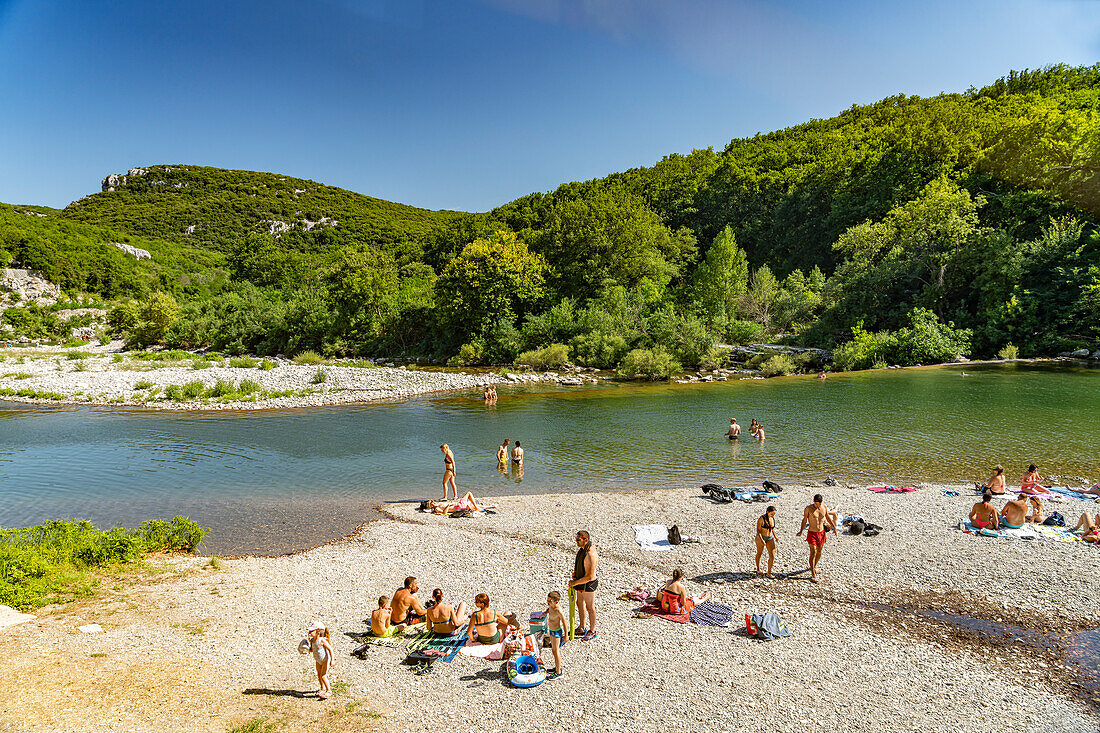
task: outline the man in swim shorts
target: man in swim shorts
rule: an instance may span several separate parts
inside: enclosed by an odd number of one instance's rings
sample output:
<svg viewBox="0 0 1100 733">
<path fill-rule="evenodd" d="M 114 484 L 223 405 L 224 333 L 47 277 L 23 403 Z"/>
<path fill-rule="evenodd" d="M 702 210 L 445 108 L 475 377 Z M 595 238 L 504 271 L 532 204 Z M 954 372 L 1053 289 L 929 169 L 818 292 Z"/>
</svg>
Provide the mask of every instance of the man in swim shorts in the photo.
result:
<svg viewBox="0 0 1100 733">
<path fill-rule="evenodd" d="M 421 622 L 425 619 L 427 610 L 415 595 L 419 589 L 416 577 L 407 577 L 402 588 L 394 593 L 391 602 L 391 622 L 396 625 L 409 625 Z"/>
<path fill-rule="evenodd" d="M 809 559 L 811 574 L 811 582 L 818 583 L 817 566 L 821 556 L 823 547 L 826 541 L 826 532 L 829 527 L 836 533 L 836 515 L 829 512 L 823 501 L 823 497 L 819 494 L 814 496 L 813 503 L 805 508 L 802 524 L 795 536 L 801 536 L 808 526 L 807 541 L 810 547 L 809 554 Z"/>
<path fill-rule="evenodd" d="M 729 429 L 727 434 L 727 438 L 731 440 L 738 439 L 741 432 L 741 429 L 734 418 L 731 418 Z"/>
<path fill-rule="evenodd" d="M 502 469 L 506 468 L 508 456 L 508 446 L 510 443 L 510 439 L 506 439 L 499 448 L 497 453 L 498 465 L 498 469 Z"/>
<path fill-rule="evenodd" d="M 973 506 L 969 516 L 971 523 L 979 529 L 985 529 L 987 526 L 994 530 L 999 529 L 998 514 L 997 509 L 991 504 L 992 496 L 990 491 L 986 490 L 981 501 Z"/>
<path fill-rule="evenodd" d="M 575 560 L 573 579 L 568 585 L 575 590 L 578 621 L 576 633 L 583 634 L 583 640 L 591 640 L 596 638 L 596 613 L 594 603 L 594 593 L 598 586 L 597 572 L 598 556 L 587 531 L 581 530 L 576 534 L 576 542 L 579 548 Z M 584 631 L 586 617 L 589 623 L 588 632 Z"/>
<path fill-rule="evenodd" d="M 1001 509 L 999 521 L 1000 526 L 1005 528 L 1018 529 L 1024 526 L 1026 522 L 1026 517 L 1028 505 L 1028 499 L 1027 495 L 1021 492 L 1015 500 L 1008 501 L 1005 506 Z"/>
</svg>

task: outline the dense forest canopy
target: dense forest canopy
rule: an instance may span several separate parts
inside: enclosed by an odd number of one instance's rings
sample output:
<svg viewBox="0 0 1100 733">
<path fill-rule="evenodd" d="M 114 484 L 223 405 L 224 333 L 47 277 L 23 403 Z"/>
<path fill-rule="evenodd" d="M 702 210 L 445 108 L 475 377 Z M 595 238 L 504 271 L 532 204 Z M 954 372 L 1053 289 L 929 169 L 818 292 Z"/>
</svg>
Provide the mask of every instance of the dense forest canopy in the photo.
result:
<svg viewBox="0 0 1100 733">
<path fill-rule="evenodd" d="M 1013 72 L 985 88 L 927 98 L 899 96 L 847 110 L 835 117 L 730 142 L 721 152 L 706 149 L 667 156 L 656 164 L 528 195 L 484 213 L 431 212 L 285 176 L 178 165 L 135 170 L 110 191 L 87 196 L 63 210 L 0 208 L 0 259 L 45 270 L 68 290 L 83 290 L 107 299 L 145 298 L 158 289 L 178 300 L 180 314 L 162 334 L 170 345 L 270 353 L 311 348 L 331 354 L 427 356 L 470 363 L 509 363 L 522 353 L 548 349 L 590 366 L 653 364 L 661 372 L 720 361 L 716 346 L 774 337 L 796 344 L 838 348 L 838 366 L 852 368 L 1013 351 L 1036 356 L 1083 345 L 1096 348 L 1100 321 L 1100 65 Z M 131 242 L 154 253 L 152 263 L 127 260 L 108 241 Z"/>
</svg>

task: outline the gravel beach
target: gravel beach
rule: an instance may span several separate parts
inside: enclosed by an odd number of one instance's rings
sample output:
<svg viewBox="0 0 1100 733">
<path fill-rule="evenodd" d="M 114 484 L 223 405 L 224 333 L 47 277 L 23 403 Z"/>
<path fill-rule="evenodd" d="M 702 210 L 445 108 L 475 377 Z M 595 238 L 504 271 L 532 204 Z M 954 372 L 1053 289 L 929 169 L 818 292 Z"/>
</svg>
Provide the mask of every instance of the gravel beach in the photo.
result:
<svg viewBox="0 0 1100 733">
<path fill-rule="evenodd" d="M 1030 542 L 973 537 L 949 528 L 974 502 L 969 493 L 950 498 L 929 484 L 910 494 L 880 496 L 860 487 L 788 487 L 778 500 L 779 580 L 754 577 L 752 533 L 763 504 L 713 504 L 692 487 L 642 492 L 505 497 L 496 513 L 465 520 L 421 514 L 410 504 L 386 504 L 383 519 L 365 525 L 349 538 L 299 554 L 273 558 L 243 558 L 209 563 L 203 558 L 171 558 L 163 571 L 108 590 L 100 600 L 43 610 L 37 620 L 0 631 L 0 730 L 55 731 L 225 730 L 260 717 L 289 730 L 518 731 L 1097 731 L 1098 703 L 1059 659 L 1023 642 L 975 636 L 940 622 L 893 609 L 941 608 L 1033 629 L 1073 631 L 1100 626 L 1095 587 L 1100 550 L 1082 543 Z M 423 599 L 437 586 L 455 603 L 485 590 L 498 610 L 525 613 L 541 608 L 547 590 L 563 587 L 572 566 L 574 532 L 588 528 L 601 554 L 597 640 L 564 645 L 565 677 L 524 691 L 505 683 L 500 663 L 460 657 L 420 677 L 409 672 L 398 649 L 372 648 L 364 661 L 348 656 L 379 594 L 392 594 L 407 574 L 419 577 Z M 632 617 L 639 604 L 615 599 L 633 586 L 657 587 L 674 567 L 683 567 L 692 593 L 707 589 L 736 612 L 734 628 L 726 629 Z M 885 529 L 878 537 L 829 536 L 821 564 L 821 584 L 807 582 L 805 541 L 795 536 L 803 507 L 816 491 L 844 511 L 861 513 Z M 312 617 L 329 625 L 337 655 L 335 697 L 321 702 L 307 693 L 317 688 L 311 660 L 294 651 Z M 673 524 L 702 541 L 665 553 L 643 552 L 634 541 L 631 524 Z M 740 613 L 771 610 L 783 616 L 793 636 L 764 644 L 743 635 Z M 1058 506 L 1065 516 L 1097 507 L 1083 501 Z M 79 634 L 76 626 L 99 622 L 104 634 Z"/>
</svg>

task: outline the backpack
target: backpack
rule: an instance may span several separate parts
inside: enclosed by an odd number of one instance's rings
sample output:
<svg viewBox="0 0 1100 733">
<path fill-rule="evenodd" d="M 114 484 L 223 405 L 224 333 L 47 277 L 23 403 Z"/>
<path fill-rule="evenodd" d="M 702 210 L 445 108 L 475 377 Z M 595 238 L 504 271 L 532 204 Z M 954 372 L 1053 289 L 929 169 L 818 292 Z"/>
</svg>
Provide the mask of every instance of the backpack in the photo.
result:
<svg viewBox="0 0 1100 733">
<path fill-rule="evenodd" d="M 1045 525 L 1050 526 L 1065 527 L 1065 518 L 1057 511 L 1051 513 L 1048 517 L 1042 524 Z"/>
<path fill-rule="evenodd" d="M 682 543 L 682 539 L 680 531 L 677 525 L 673 525 L 668 530 L 668 540 L 671 545 L 679 545 Z"/>
</svg>

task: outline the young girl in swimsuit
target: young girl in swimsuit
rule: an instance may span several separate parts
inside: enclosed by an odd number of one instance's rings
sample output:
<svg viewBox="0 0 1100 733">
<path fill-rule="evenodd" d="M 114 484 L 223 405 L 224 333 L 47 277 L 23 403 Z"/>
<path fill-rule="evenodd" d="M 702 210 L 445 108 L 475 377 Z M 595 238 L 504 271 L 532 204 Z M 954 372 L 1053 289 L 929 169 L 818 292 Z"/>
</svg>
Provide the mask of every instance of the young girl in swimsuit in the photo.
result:
<svg viewBox="0 0 1100 733">
<path fill-rule="evenodd" d="M 750 426 L 750 434 L 755 438 L 757 434 L 759 428 L 759 424 L 755 418 L 752 418 Z"/>
<path fill-rule="evenodd" d="M 326 698 L 330 696 L 331 692 L 328 680 L 328 673 L 334 660 L 334 656 L 330 641 L 329 629 L 315 620 L 307 629 L 311 650 L 315 660 L 316 671 L 320 687 L 319 697 Z"/>
<path fill-rule="evenodd" d="M 766 547 L 768 552 L 768 570 L 767 577 L 774 580 L 773 569 L 776 549 L 775 520 L 776 507 L 768 506 L 765 514 L 758 518 L 756 529 L 755 543 L 757 548 L 756 555 L 756 571 L 758 575 L 762 574 L 760 566 L 761 557 Z"/>
<path fill-rule="evenodd" d="M 458 498 L 455 480 L 455 459 L 453 453 L 447 444 L 441 444 L 441 450 L 444 455 L 445 471 L 443 479 L 444 500 L 448 499 L 448 486 L 453 490 L 455 500 Z"/>
</svg>

